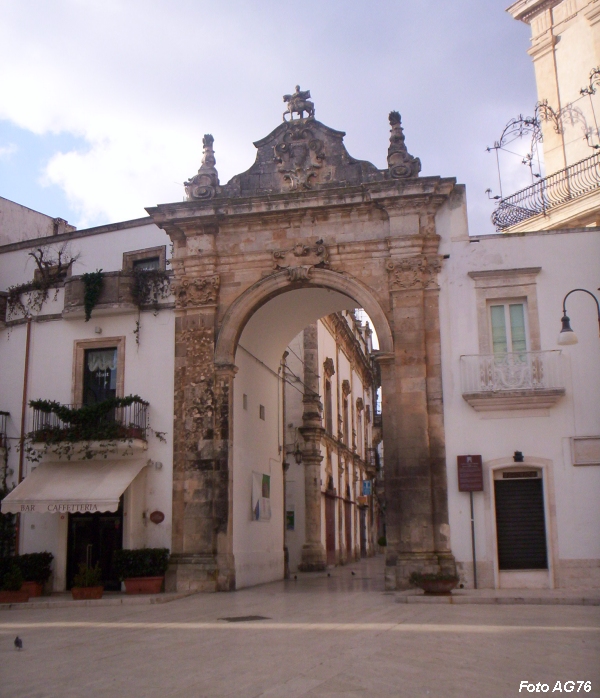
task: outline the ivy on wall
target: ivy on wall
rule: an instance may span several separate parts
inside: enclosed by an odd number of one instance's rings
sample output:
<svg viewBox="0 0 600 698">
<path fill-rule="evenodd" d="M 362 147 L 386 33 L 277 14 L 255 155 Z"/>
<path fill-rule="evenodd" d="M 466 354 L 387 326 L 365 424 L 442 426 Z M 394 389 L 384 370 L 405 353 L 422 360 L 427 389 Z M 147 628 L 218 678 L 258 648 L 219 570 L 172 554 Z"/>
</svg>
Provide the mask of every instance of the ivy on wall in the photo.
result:
<svg viewBox="0 0 600 698">
<path fill-rule="evenodd" d="M 84 285 L 84 302 L 85 320 L 86 322 L 90 320 L 93 309 L 96 305 L 100 296 L 103 286 L 103 279 L 104 275 L 102 269 L 92 272 L 84 273 L 81 278 Z"/>
</svg>

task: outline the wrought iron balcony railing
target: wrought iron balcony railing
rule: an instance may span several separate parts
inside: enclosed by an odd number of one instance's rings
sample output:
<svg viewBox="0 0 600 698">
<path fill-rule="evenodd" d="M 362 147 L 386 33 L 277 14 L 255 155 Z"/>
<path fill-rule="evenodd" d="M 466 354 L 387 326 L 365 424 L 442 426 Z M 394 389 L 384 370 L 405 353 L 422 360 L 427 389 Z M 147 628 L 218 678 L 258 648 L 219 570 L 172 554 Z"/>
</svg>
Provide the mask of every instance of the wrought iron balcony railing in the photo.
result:
<svg viewBox="0 0 600 698">
<path fill-rule="evenodd" d="M 7 418 L 10 414 L 10 412 L 0 411 L 0 448 L 7 448 L 6 426 L 6 422 Z"/>
<path fill-rule="evenodd" d="M 509 391 L 530 391 L 564 389 L 564 384 L 560 359 L 561 350 L 481 355 L 461 355 L 461 383 L 463 395 L 467 394 Z"/>
<path fill-rule="evenodd" d="M 576 199 L 600 188 L 600 152 L 557 172 L 514 194 L 499 201 L 496 209 L 492 215 L 492 221 L 498 230 L 504 230 L 539 214 L 545 214 L 554 208 L 569 201 Z"/>
<path fill-rule="evenodd" d="M 57 403 L 51 403 L 51 410 L 45 404 L 43 408 L 32 404 L 33 428 L 30 435 L 32 441 L 52 443 L 86 441 L 96 441 L 134 439 L 146 440 L 148 424 L 147 409 L 149 404 L 137 397 L 130 398 L 114 399 L 82 407 L 77 405 L 61 405 Z M 117 404 L 122 401 L 128 404 Z"/>
</svg>

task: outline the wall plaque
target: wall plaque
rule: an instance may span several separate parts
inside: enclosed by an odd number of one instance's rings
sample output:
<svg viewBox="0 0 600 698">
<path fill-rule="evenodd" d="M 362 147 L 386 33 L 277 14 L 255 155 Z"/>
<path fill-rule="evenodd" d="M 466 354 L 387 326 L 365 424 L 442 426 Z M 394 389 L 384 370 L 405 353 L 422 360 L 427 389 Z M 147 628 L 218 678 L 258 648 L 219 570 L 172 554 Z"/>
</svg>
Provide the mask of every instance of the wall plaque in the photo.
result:
<svg viewBox="0 0 600 698">
<path fill-rule="evenodd" d="M 159 524 L 163 522 L 165 518 L 165 516 L 163 512 L 159 511 L 155 511 L 150 514 L 149 518 L 151 522 L 155 524 Z"/>
<path fill-rule="evenodd" d="M 483 491 L 482 455 L 465 455 L 457 457 L 458 471 L 458 479 L 459 491 L 464 492 Z"/>
</svg>

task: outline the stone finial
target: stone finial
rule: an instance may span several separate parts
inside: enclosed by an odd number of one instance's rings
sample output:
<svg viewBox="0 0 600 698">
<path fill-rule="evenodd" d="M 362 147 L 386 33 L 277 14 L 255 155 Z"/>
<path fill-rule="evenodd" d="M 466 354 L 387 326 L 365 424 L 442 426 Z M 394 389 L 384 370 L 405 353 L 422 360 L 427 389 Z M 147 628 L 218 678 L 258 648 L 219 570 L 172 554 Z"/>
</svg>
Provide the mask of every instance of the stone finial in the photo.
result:
<svg viewBox="0 0 600 698">
<path fill-rule="evenodd" d="M 211 134 L 205 134 L 203 138 L 203 154 L 201 166 L 196 175 L 184 183 L 186 193 L 188 200 L 199 199 L 210 199 L 218 192 L 219 184 L 218 173 L 215 166 L 216 162 L 213 148 L 214 138 Z"/>
<path fill-rule="evenodd" d="M 401 125 L 401 117 L 398 111 L 392 111 L 389 115 L 389 122 L 391 126 L 390 145 L 388 149 L 388 161 L 389 173 L 392 178 L 406 178 L 417 177 L 421 169 L 421 164 L 420 159 L 412 156 L 407 151 L 403 129 Z"/>
</svg>

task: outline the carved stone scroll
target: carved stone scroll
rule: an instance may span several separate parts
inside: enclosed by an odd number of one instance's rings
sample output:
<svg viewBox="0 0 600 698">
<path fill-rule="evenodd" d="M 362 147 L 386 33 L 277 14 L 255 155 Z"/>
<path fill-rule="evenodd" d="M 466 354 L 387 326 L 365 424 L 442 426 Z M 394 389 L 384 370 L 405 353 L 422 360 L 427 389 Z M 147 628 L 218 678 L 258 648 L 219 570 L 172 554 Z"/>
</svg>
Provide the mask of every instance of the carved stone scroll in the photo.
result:
<svg viewBox="0 0 600 698">
<path fill-rule="evenodd" d="M 185 277 L 175 283 L 174 292 L 177 308 L 184 308 L 197 307 L 216 304 L 218 299 L 218 294 L 220 283 L 220 277 L 216 275 L 208 277 L 192 279 Z"/>
<path fill-rule="evenodd" d="M 325 359 L 323 364 L 324 374 L 329 378 L 333 376 L 335 372 L 334 362 L 332 358 L 329 357 Z"/>
<path fill-rule="evenodd" d="M 441 262 L 439 257 L 435 256 L 429 257 L 422 256 L 397 260 L 389 260 L 386 265 L 389 275 L 389 286 L 390 290 L 438 288 L 437 279 L 437 275 L 441 268 Z"/>
</svg>

